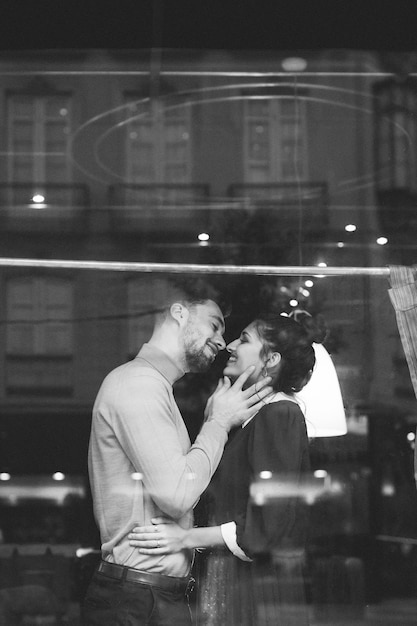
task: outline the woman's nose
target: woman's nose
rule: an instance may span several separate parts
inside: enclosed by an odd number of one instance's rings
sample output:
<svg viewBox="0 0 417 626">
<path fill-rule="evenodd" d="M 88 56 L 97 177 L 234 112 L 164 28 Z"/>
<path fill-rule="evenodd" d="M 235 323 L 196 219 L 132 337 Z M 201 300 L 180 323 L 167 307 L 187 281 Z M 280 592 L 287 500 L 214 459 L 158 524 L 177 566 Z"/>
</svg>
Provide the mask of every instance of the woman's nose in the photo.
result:
<svg viewBox="0 0 417 626">
<path fill-rule="evenodd" d="M 235 350 L 237 342 L 237 340 L 234 340 L 226 346 L 226 350 L 229 352 L 233 352 Z"/>
</svg>

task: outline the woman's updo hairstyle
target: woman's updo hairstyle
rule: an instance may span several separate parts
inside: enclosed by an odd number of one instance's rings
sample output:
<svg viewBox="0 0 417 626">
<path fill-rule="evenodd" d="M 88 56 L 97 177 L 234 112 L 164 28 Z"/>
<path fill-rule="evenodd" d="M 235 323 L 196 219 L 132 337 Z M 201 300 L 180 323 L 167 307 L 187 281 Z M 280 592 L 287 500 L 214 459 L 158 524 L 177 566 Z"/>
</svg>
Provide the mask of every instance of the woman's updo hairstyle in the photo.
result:
<svg viewBox="0 0 417 626">
<path fill-rule="evenodd" d="M 275 391 L 282 391 L 288 394 L 300 391 L 306 385 L 310 378 L 315 364 L 315 353 L 312 343 L 322 343 L 326 335 L 326 329 L 322 318 L 315 319 L 308 313 L 304 311 L 297 311 L 290 317 L 279 315 L 270 316 L 265 315 L 255 321 L 255 326 L 263 344 L 262 356 L 267 356 L 269 352 L 278 352 L 282 355 L 278 378 L 271 383 Z"/>
</svg>

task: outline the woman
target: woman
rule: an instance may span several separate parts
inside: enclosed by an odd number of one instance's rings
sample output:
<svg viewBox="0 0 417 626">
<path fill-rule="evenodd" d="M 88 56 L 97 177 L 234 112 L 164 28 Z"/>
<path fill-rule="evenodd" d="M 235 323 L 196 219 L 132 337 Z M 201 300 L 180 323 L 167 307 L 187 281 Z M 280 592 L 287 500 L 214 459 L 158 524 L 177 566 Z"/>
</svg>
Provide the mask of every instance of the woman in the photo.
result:
<svg viewBox="0 0 417 626">
<path fill-rule="evenodd" d="M 306 524 L 306 504 L 297 495 L 304 476 L 309 472 L 308 438 L 303 414 L 294 396 L 310 379 L 315 362 L 313 343 L 323 341 L 325 332 L 315 326 L 313 318 L 307 314 L 299 316 L 300 321 L 281 316 L 256 320 L 243 330 L 240 337 L 227 346 L 230 356 L 223 373 L 233 381 L 251 364 L 255 369 L 247 384 L 252 384 L 264 376 L 271 376 L 274 392 L 256 416 L 231 433 L 223 457 L 206 493 L 209 513 L 208 526 L 185 530 L 165 518 L 153 519 L 154 527 L 133 528 L 130 543 L 145 553 L 162 554 L 193 548 L 207 548 L 198 575 L 197 623 L 212 626 L 308 625 L 302 572 Z M 253 491 L 263 480 L 278 479 L 281 491 L 285 485 L 286 497 L 281 497 L 279 490 L 270 501 L 264 497 L 259 501 Z"/>
</svg>

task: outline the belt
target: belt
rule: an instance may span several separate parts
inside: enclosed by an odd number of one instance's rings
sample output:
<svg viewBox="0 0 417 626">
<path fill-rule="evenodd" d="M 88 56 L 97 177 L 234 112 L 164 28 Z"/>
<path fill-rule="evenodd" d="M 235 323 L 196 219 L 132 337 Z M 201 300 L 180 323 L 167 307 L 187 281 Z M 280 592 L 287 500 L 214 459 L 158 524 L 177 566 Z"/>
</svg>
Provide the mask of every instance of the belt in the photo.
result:
<svg viewBox="0 0 417 626">
<path fill-rule="evenodd" d="M 186 595 L 190 594 L 194 586 L 195 580 L 191 577 L 173 577 L 156 573 L 151 573 L 104 561 L 100 561 L 96 571 L 109 577 L 123 582 L 125 581 L 154 586 L 175 593 L 182 593 Z"/>
</svg>

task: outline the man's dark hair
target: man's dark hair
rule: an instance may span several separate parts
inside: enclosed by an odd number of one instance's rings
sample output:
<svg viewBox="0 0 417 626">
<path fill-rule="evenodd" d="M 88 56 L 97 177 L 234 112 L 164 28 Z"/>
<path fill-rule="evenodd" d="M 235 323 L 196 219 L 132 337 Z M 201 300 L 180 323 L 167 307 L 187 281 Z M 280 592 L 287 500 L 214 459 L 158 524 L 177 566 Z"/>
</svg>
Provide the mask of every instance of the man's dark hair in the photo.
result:
<svg viewBox="0 0 417 626">
<path fill-rule="evenodd" d="M 230 316 L 231 308 L 231 303 L 224 292 L 216 286 L 213 282 L 201 277 L 194 278 L 190 277 L 175 277 L 170 281 L 173 287 L 173 292 L 167 294 L 166 307 L 167 309 L 173 301 L 172 295 L 189 306 L 194 306 L 198 304 L 202 304 L 208 300 L 212 300 L 218 305 L 222 312 L 224 317 Z"/>
</svg>

